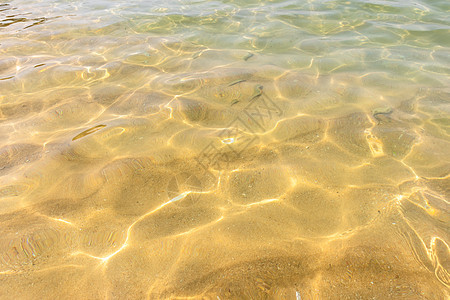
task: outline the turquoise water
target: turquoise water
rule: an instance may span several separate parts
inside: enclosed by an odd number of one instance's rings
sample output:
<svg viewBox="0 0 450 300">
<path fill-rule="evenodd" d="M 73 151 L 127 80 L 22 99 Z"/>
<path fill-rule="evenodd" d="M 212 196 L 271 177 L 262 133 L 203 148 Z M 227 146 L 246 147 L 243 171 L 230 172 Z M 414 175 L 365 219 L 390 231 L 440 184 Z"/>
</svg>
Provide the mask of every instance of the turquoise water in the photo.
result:
<svg viewBox="0 0 450 300">
<path fill-rule="evenodd" d="M 450 218 L 450 3 L 446 1 L 0 1 L 0 298 L 9 299 L 288 299 L 447 299 L 450 282 L 449 222 Z"/>
</svg>

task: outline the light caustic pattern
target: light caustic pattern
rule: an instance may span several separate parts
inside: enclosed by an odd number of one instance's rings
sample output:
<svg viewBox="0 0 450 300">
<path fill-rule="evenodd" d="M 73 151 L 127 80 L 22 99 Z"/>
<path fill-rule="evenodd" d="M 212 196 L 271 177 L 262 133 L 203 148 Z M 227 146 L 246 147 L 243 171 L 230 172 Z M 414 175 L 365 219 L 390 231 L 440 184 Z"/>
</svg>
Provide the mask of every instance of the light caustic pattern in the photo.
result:
<svg viewBox="0 0 450 300">
<path fill-rule="evenodd" d="M 384 2 L 311 1 L 293 5 L 290 1 L 264 2 L 259 1 L 191 2 L 93 2 L 89 4 L 53 2 L 34 4 L 18 1 L 0 4 L 0 254 L 0 298 L 29 299 L 342 299 L 370 298 L 443 299 L 449 297 L 450 276 L 449 229 L 450 112 L 449 47 L 443 23 L 448 5 L 440 1 L 391 6 Z"/>
</svg>

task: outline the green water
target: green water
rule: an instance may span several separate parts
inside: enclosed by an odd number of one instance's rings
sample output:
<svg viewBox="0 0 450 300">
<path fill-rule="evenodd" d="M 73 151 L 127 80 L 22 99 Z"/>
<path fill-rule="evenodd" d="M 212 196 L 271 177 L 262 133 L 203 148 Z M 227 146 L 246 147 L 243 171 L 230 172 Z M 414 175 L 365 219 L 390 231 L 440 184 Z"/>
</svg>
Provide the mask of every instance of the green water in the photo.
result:
<svg viewBox="0 0 450 300">
<path fill-rule="evenodd" d="M 449 224 L 450 220 L 450 3 L 446 1 L 256 1 L 0 1 L 0 299 L 436 299 L 448 299 L 450 280 Z"/>
</svg>

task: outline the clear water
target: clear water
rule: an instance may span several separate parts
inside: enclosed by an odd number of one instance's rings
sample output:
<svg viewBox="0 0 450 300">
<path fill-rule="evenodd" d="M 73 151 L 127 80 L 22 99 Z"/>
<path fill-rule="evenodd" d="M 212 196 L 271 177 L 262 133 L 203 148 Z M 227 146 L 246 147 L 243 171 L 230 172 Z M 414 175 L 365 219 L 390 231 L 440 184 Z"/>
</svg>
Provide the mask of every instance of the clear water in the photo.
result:
<svg viewBox="0 0 450 300">
<path fill-rule="evenodd" d="M 201 299 L 448 299 L 450 275 L 449 231 L 450 213 L 450 5 L 448 1 L 173 1 L 1 1 L 0 13 L 0 299 Z"/>
</svg>

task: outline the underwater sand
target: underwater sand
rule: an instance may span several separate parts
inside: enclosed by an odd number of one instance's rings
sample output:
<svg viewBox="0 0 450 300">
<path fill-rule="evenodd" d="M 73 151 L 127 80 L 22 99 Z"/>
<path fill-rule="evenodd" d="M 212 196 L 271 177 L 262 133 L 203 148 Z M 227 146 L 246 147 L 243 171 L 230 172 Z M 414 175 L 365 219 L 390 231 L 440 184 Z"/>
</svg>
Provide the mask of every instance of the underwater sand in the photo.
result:
<svg viewBox="0 0 450 300">
<path fill-rule="evenodd" d="M 0 299 L 431 299 L 450 298 L 450 223 L 450 74 L 449 5 L 447 1 L 211 1 L 16 1 L 0 1 Z"/>
</svg>

